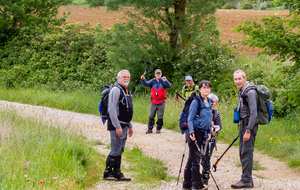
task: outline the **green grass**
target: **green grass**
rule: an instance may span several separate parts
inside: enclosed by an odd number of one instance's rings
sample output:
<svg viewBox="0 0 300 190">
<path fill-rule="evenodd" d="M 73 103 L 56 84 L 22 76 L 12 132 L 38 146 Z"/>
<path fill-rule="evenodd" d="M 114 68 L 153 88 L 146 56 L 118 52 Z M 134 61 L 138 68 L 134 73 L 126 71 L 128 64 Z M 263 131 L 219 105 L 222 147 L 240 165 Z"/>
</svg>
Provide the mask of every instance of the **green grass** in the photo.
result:
<svg viewBox="0 0 300 190">
<path fill-rule="evenodd" d="M 88 6 L 88 2 L 87 4 L 85 0 L 73 0 L 71 4 L 69 5 L 80 6 Z"/>
<path fill-rule="evenodd" d="M 149 157 L 144 156 L 142 152 L 139 148 L 136 147 L 131 150 L 126 150 L 123 154 L 126 158 L 126 160 L 130 160 L 130 163 L 133 165 L 127 170 L 134 173 L 134 177 L 136 182 L 150 184 L 162 180 L 169 180 L 170 178 L 167 174 L 167 167 L 165 167 L 162 161 Z"/>
<path fill-rule="evenodd" d="M 23 118 L 12 111 L 0 111 L 0 126 L 1 134 L 0 149 L 1 153 L 0 166 L 1 170 L 0 175 L 0 189 L 64 189 L 68 188 L 73 189 L 81 189 L 95 183 L 99 180 L 100 174 L 104 167 L 104 156 L 97 153 L 86 139 L 70 132 L 65 132 L 59 129 L 51 126 L 45 125 L 40 121 L 29 118 Z"/>
</svg>

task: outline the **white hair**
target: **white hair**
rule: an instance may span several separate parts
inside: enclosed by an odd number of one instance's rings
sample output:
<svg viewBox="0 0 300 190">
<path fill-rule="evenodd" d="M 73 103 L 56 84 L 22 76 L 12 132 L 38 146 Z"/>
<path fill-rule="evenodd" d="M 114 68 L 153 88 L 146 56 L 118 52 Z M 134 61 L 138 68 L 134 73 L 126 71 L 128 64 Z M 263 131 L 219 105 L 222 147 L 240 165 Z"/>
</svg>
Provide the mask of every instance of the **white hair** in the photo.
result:
<svg viewBox="0 0 300 190">
<path fill-rule="evenodd" d="M 123 72 L 128 72 L 130 77 L 130 72 L 127 70 L 122 70 L 120 71 L 119 72 L 117 76 L 118 78 L 121 77 Z"/>
<path fill-rule="evenodd" d="M 218 96 L 212 93 L 211 92 L 208 96 L 208 98 L 209 98 L 216 101 L 217 103 L 218 101 Z"/>
<path fill-rule="evenodd" d="M 246 78 L 246 75 L 244 71 L 242 70 L 237 70 L 233 73 L 235 74 L 238 73 L 242 73 L 243 78 Z"/>
</svg>

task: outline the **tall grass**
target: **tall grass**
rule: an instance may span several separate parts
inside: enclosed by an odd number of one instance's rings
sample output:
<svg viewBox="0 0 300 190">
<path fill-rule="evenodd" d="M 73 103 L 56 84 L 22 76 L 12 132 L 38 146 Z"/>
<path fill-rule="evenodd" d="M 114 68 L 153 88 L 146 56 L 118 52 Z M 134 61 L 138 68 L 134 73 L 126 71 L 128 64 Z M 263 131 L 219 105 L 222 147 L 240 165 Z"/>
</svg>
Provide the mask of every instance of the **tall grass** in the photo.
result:
<svg viewBox="0 0 300 190">
<path fill-rule="evenodd" d="M 0 147 L 1 154 L 0 165 L 0 189 L 81 189 L 92 184 L 100 178 L 100 172 L 104 167 L 104 156 L 99 155 L 91 146 L 87 140 L 77 135 L 62 131 L 49 125 L 43 125 L 40 121 L 29 118 L 23 118 L 12 111 L 0 111 L 0 128 L 1 132 Z"/>
</svg>

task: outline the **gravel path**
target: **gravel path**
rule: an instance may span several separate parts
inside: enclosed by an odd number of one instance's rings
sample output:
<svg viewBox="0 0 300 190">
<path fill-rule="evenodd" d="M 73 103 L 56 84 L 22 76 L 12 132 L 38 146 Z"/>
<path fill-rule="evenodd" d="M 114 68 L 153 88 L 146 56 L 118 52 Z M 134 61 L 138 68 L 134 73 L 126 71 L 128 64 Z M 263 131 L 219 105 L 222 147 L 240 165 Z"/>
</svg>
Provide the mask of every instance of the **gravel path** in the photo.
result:
<svg viewBox="0 0 300 190">
<path fill-rule="evenodd" d="M 0 101 L 0 110 L 16 110 L 20 115 L 37 118 L 48 124 L 74 130 L 79 133 L 84 135 L 92 140 L 99 141 L 106 144 L 110 142 L 109 133 L 102 124 L 99 116 L 70 112 L 46 107 Z M 162 133 L 158 134 L 145 134 L 147 126 L 140 123 L 133 123 L 134 134 L 127 142 L 127 147 L 137 147 L 141 148 L 145 155 L 163 160 L 168 169 L 168 174 L 177 178 L 183 153 L 185 142 L 184 136 L 179 133 L 164 129 L 162 129 Z M 261 154 L 256 151 L 254 159 L 260 163 L 265 170 L 253 171 L 255 190 L 300 190 L 300 173 L 289 168 L 283 163 L 266 155 Z M 239 161 L 238 156 L 238 151 L 237 147 L 232 147 L 226 154 L 218 164 L 217 172 L 212 173 L 220 189 L 230 189 L 231 184 L 237 182 L 240 178 L 241 172 L 241 168 L 236 166 Z M 155 186 L 146 186 L 142 184 L 138 184 L 133 181 L 129 183 L 121 182 L 111 182 L 101 181 L 95 185 L 92 189 L 165 189 L 181 189 L 182 183 L 183 170 L 188 156 L 188 147 L 185 154 L 184 164 L 182 169 L 180 181 L 178 186 L 176 186 L 176 181 L 167 182 L 163 181 Z M 215 151 L 212 157 L 212 163 L 223 153 L 228 146 L 227 144 L 217 143 L 218 151 Z M 107 155 L 109 150 L 105 149 L 104 146 L 97 146 L 96 149 L 101 153 Z M 209 182 L 209 189 L 213 190 L 217 189 L 212 179 Z"/>
</svg>

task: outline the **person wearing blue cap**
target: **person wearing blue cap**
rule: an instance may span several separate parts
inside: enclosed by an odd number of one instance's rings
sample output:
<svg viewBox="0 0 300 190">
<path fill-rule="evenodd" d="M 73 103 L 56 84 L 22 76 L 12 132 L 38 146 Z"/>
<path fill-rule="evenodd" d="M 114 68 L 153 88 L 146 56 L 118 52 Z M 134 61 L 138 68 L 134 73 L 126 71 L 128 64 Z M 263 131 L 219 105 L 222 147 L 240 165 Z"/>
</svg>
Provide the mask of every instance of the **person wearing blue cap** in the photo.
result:
<svg viewBox="0 0 300 190">
<path fill-rule="evenodd" d="M 188 99 L 188 97 L 193 96 L 197 96 L 199 93 L 199 87 L 195 84 L 194 83 L 193 78 L 190 76 L 186 76 L 185 79 L 185 83 L 186 83 L 183 87 L 182 92 L 182 96 L 186 99 Z"/>
</svg>

